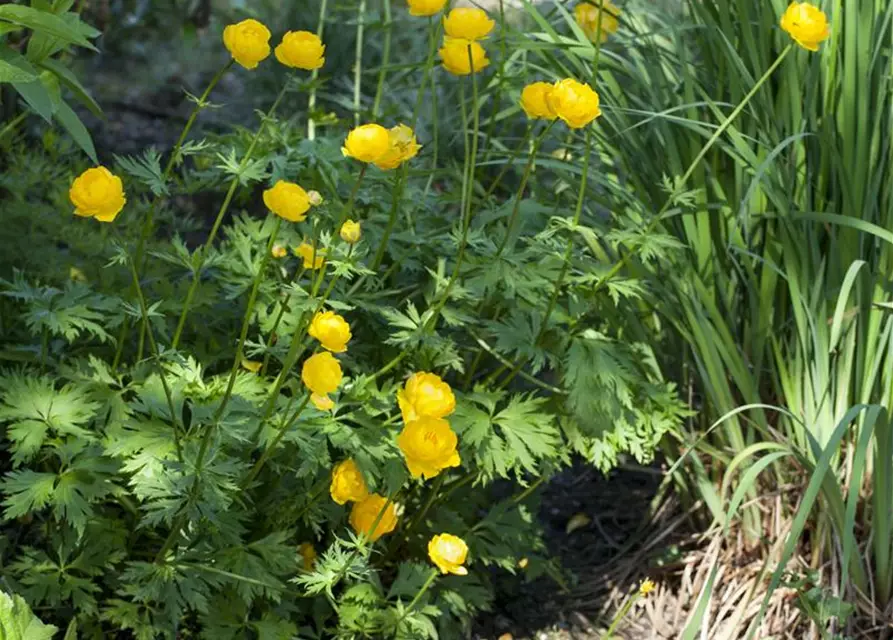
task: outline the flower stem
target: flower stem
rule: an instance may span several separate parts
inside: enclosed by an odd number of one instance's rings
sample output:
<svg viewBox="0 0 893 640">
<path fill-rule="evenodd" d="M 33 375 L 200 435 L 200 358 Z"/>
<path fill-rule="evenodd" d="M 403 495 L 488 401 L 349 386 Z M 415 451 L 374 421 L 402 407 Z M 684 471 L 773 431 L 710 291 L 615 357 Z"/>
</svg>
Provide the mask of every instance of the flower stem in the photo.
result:
<svg viewBox="0 0 893 640">
<path fill-rule="evenodd" d="M 363 53 L 363 45 L 365 21 L 366 9 L 366 0 L 360 0 L 357 12 L 357 22 L 356 41 L 354 71 L 354 84 L 353 105 L 355 126 L 359 126 L 360 122 L 360 107 Z"/>
<path fill-rule="evenodd" d="M 311 86 L 308 99 L 307 130 L 307 138 L 311 141 L 315 139 L 315 122 L 313 118 L 313 110 L 315 109 L 317 96 L 316 83 L 319 73 L 319 69 L 314 69 L 311 75 Z M 321 39 L 323 38 L 327 6 L 327 0 L 321 0 L 320 9 L 316 34 Z"/>
<path fill-rule="evenodd" d="M 244 480 L 239 484 L 242 489 L 247 488 L 260 472 L 272 453 L 278 445 L 288 430 L 292 425 L 300 416 L 306 407 L 310 399 L 310 393 L 308 392 L 295 412 L 289 419 L 282 424 L 274 438 L 267 446 Z"/>
<path fill-rule="evenodd" d="M 371 271 L 377 271 L 384 257 L 388 241 L 395 225 L 405 182 L 406 168 L 402 167 L 397 171 L 395 171 L 392 198 L 392 205 L 388 221 L 371 266 Z"/>
<path fill-rule="evenodd" d="M 427 591 L 433 583 L 438 574 L 438 569 L 432 569 L 427 579 L 403 613 L 395 625 L 395 630 L 399 631 L 399 626 L 414 608 L 418 603 L 421 598 Z"/>
<path fill-rule="evenodd" d="M 373 104 L 372 115 L 373 121 L 378 117 L 382 99 L 387 68 L 390 61 L 390 57 L 392 30 L 391 0 L 382 0 L 383 13 L 386 30 L 383 45 L 381 66 L 380 66 L 376 91 Z"/>
<path fill-rule="evenodd" d="M 245 154 L 239 166 L 238 171 L 231 181 L 228 190 L 206 241 L 198 252 L 192 281 L 186 297 L 172 342 L 171 349 L 176 349 L 179 343 L 191 305 L 199 283 L 203 266 L 224 217 L 228 210 L 240 182 L 240 175 L 247 165 L 263 133 L 268 122 L 273 116 L 288 89 L 288 83 L 286 82 L 262 121 Z"/>
<path fill-rule="evenodd" d="M 610 640 L 621 621 L 623 620 L 637 600 L 640 598 L 640 592 L 636 591 L 626 602 L 613 620 L 602 639 L 603 640 Z"/>
</svg>

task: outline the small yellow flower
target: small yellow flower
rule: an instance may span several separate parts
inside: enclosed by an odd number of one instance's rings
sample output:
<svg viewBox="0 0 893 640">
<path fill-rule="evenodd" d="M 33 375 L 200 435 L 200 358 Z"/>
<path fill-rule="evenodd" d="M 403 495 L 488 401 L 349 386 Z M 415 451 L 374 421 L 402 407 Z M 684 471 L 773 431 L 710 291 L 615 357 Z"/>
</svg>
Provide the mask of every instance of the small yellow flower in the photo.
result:
<svg viewBox="0 0 893 640">
<path fill-rule="evenodd" d="M 307 191 L 310 204 L 313 206 L 318 206 L 322 204 L 324 200 L 322 196 L 318 191 L 314 190 Z"/>
<path fill-rule="evenodd" d="M 353 459 L 347 459 L 334 466 L 330 487 L 330 495 L 337 504 L 342 505 L 348 502 L 359 502 L 365 500 L 369 493 L 365 480 L 359 468 Z"/>
<path fill-rule="evenodd" d="M 459 466 L 461 462 L 457 449 L 458 439 L 446 420 L 432 417 L 420 417 L 415 420 L 407 423 L 397 439 L 398 444 L 402 452 L 411 475 L 415 478 L 422 476 L 426 479 L 433 478 L 446 468 Z"/>
<path fill-rule="evenodd" d="M 403 389 L 398 391 L 397 398 L 403 419 L 405 424 L 421 417 L 444 418 L 452 413 L 455 409 L 456 401 L 450 386 L 435 374 L 426 372 L 415 372 L 406 382 Z"/>
<path fill-rule="evenodd" d="M 644 598 L 656 589 L 656 585 L 651 579 L 646 579 L 641 582 L 639 589 L 639 595 Z"/>
<path fill-rule="evenodd" d="M 223 43 L 232 56 L 234 60 L 246 69 L 254 69 L 263 60 L 269 56 L 270 52 L 269 42 L 271 34 L 265 25 L 254 19 L 248 19 L 241 22 L 227 26 L 223 33 Z"/>
<path fill-rule="evenodd" d="M 262 367 L 262 362 L 258 361 L 254 361 L 242 358 L 240 362 L 241 366 L 246 370 L 252 373 L 258 373 Z"/>
<path fill-rule="evenodd" d="M 397 527 L 397 517 L 395 505 L 387 499 L 377 494 L 370 494 L 367 498 L 354 504 L 349 519 L 351 526 L 357 534 L 365 534 L 371 542 L 378 540 L 381 536 L 391 532 Z M 379 524 L 374 525 L 377 519 Z"/>
<path fill-rule="evenodd" d="M 319 396 L 326 396 L 338 389 L 342 380 L 343 374 L 340 364 L 327 350 L 310 356 L 303 364 L 301 377 L 305 385 L 315 394 Z"/>
<path fill-rule="evenodd" d="M 324 348 L 332 352 L 339 353 L 346 351 L 347 344 L 351 338 L 350 326 L 343 317 L 332 311 L 318 312 L 313 318 L 308 329 L 308 334 L 319 341 Z"/>
<path fill-rule="evenodd" d="M 75 215 L 86 217 L 92 217 L 102 222 L 112 222 L 123 208 L 126 202 L 122 180 L 102 165 L 85 171 L 72 182 L 69 192 L 69 197 L 75 208 Z"/>
<path fill-rule="evenodd" d="M 325 261 L 325 252 L 318 248 L 314 251 L 314 247 L 310 244 L 305 242 L 294 249 L 295 254 L 302 258 L 304 269 L 317 269 L 321 268 Z"/>
<path fill-rule="evenodd" d="M 609 36 L 618 30 L 620 11 L 610 0 L 582 0 L 575 8 L 574 12 L 576 21 L 588 39 L 594 42 L 599 35 L 599 15 L 601 12 L 601 23 L 600 42 L 605 42 Z M 599 2 L 603 3 L 600 8 Z"/>
<path fill-rule="evenodd" d="M 472 73 L 472 64 L 474 73 L 480 71 L 489 65 L 489 60 L 486 56 L 486 51 L 479 43 L 469 40 L 449 37 L 444 39 L 443 45 L 438 51 L 444 67 L 449 73 L 456 75 L 468 75 Z M 469 46 L 471 51 L 471 60 L 469 60 Z"/>
<path fill-rule="evenodd" d="M 404 124 L 399 124 L 389 130 L 389 143 L 388 150 L 374 162 L 379 169 L 386 170 L 394 169 L 404 162 L 416 156 L 421 147 L 418 143 L 412 128 Z"/>
<path fill-rule="evenodd" d="M 335 402 L 327 396 L 323 395 L 319 395 L 312 393 L 310 397 L 310 401 L 319 411 L 330 411 L 335 407 Z"/>
<path fill-rule="evenodd" d="M 343 224 L 340 230 L 340 236 L 344 242 L 351 244 L 357 243 L 361 237 L 361 226 L 360 222 L 355 221 L 348 219 Z"/>
<path fill-rule="evenodd" d="M 307 70 L 319 69 L 325 62 L 325 46 L 316 34 L 306 31 L 287 31 L 283 37 L 281 43 L 274 49 L 275 56 L 280 63 L 289 67 Z"/>
<path fill-rule="evenodd" d="M 71 266 L 69 270 L 69 276 L 70 280 L 75 282 L 86 283 L 88 280 L 85 274 L 82 270 L 75 266 Z"/>
<path fill-rule="evenodd" d="M 518 562 L 518 566 L 521 570 L 526 569 L 529 564 L 529 559 L 526 557 L 522 557 Z"/>
<path fill-rule="evenodd" d="M 446 0 L 407 0 L 410 15 L 415 16 L 431 16 L 441 11 L 446 3 Z"/>
<path fill-rule="evenodd" d="M 454 535 L 448 534 L 439 534 L 430 539 L 428 546 L 428 556 L 443 574 L 452 574 L 462 576 L 468 575 L 468 570 L 462 565 L 466 560 L 468 548 L 464 540 Z"/>
<path fill-rule="evenodd" d="M 780 22 L 781 28 L 785 31 L 802 47 L 813 52 L 818 51 L 820 44 L 830 36 L 830 29 L 826 14 L 820 9 L 806 2 L 792 2 L 783 15 Z"/>
<path fill-rule="evenodd" d="M 287 255 L 287 250 L 285 246 L 276 244 L 271 248 L 271 254 L 273 257 L 278 259 L 283 258 Z"/>
<path fill-rule="evenodd" d="M 317 559 L 317 554 L 313 545 L 309 542 L 305 542 L 298 546 L 298 554 L 302 557 L 303 565 L 303 569 L 310 572 L 313 568 Z"/>
<path fill-rule="evenodd" d="M 379 124 L 365 124 L 351 130 L 342 149 L 342 155 L 367 163 L 376 161 L 388 151 L 389 145 L 389 131 Z"/>
<path fill-rule="evenodd" d="M 550 120 L 554 120 L 557 116 L 550 106 L 547 99 L 553 88 L 552 84 L 545 82 L 534 82 L 524 87 L 521 94 L 520 103 L 528 118 L 541 118 Z"/>
<path fill-rule="evenodd" d="M 446 36 L 469 40 L 485 39 L 495 26 L 495 22 L 482 9 L 469 7 L 459 7 L 451 10 L 448 15 L 443 18 L 443 24 Z"/>
<path fill-rule="evenodd" d="M 575 129 L 584 127 L 601 115 L 599 95 L 588 85 L 573 79 L 564 79 L 555 83 L 551 91 L 546 97 L 549 106 L 556 114 L 562 120 L 570 127 Z"/>
<path fill-rule="evenodd" d="M 277 215 L 290 222 L 300 222 L 304 220 L 311 204 L 308 194 L 303 188 L 295 183 L 279 180 L 273 187 L 263 192 L 263 200 L 268 209 Z"/>
</svg>

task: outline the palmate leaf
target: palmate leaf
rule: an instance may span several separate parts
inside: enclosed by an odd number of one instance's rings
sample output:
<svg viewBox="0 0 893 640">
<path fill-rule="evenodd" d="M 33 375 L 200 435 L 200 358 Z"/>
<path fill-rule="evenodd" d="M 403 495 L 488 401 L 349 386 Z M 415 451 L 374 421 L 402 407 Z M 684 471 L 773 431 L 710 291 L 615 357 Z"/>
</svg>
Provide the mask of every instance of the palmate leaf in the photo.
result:
<svg viewBox="0 0 893 640">
<path fill-rule="evenodd" d="M 161 156 L 154 148 L 150 147 L 141 154 L 134 156 L 114 156 L 115 160 L 123 171 L 129 174 L 144 184 L 156 195 L 168 195 L 168 188 L 165 182 L 161 165 Z"/>
<path fill-rule="evenodd" d="M 464 450 L 469 450 L 489 481 L 498 477 L 508 477 L 512 472 L 519 476 L 525 472 L 537 473 L 543 461 L 558 459 L 563 455 L 559 448 L 561 440 L 555 417 L 544 408 L 545 400 L 521 394 L 511 397 L 505 407 L 497 411 L 492 394 L 471 393 L 459 402 L 451 423 L 458 436 Z"/>
<path fill-rule="evenodd" d="M 100 406 L 91 400 L 86 392 L 79 387 L 71 384 L 57 390 L 53 381 L 47 377 L 38 377 L 21 374 L 12 374 L 0 377 L 0 391 L 4 392 L 0 406 L 0 423 L 8 423 L 7 437 L 11 440 L 14 466 L 30 460 L 37 454 L 49 434 L 75 437 L 85 441 L 95 440 L 95 436 L 86 428 Z"/>
</svg>

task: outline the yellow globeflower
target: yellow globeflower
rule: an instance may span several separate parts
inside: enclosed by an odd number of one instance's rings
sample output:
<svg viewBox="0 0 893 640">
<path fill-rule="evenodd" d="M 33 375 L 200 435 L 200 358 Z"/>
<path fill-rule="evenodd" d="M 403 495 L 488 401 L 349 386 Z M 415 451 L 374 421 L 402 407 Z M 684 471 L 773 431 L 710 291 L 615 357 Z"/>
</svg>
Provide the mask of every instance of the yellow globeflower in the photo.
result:
<svg viewBox="0 0 893 640">
<path fill-rule="evenodd" d="M 303 364 L 301 377 L 305 385 L 317 396 L 325 396 L 337 390 L 342 380 L 343 375 L 341 367 L 336 359 L 326 350 L 309 357 Z"/>
<path fill-rule="evenodd" d="M 374 542 L 384 535 L 393 531 L 397 524 L 397 517 L 395 505 L 387 499 L 377 494 L 370 494 L 367 498 L 354 504 L 349 519 L 351 526 L 357 534 L 365 534 L 370 541 Z M 377 519 L 379 524 L 374 525 Z"/>
<path fill-rule="evenodd" d="M 262 367 L 262 362 L 249 360 L 243 357 L 240 362 L 241 366 L 246 370 L 252 373 L 258 373 Z"/>
<path fill-rule="evenodd" d="M 337 504 L 341 505 L 351 501 L 356 502 L 363 501 L 369 494 L 365 480 L 354 460 L 346 459 L 334 467 L 330 487 L 330 495 Z"/>
<path fill-rule="evenodd" d="M 441 11 L 446 3 L 446 0 L 407 0 L 410 15 L 417 16 L 431 16 Z"/>
<path fill-rule="evenodd" d="M 426 372 L 415 372 L 406 382 L 404 388 L 398 391 L 397 398 L 404 422 L 408 423 L 421 417 L 443 418 L 451 414 L 455 409 L 455 397 L 450 386 L 435 374 Z"/>
<path fill-rule="evenodd" d="M 318 206 L 323 203 L 323 197 L 318 191 L 314 190 L 310 190 L 308 193 L 308 197 L 312 206 Z"/>
<path fill-rule="evenodd" d="M 278 259 L 286 257 L 287 253 L 287 250 L 285 246 L 276 244 L 271 248 L 271 254 L 273 257 Z"/>
<path fill-rule="evenodd" d="M 487 13 L 481 9 L 469 7 L 460 7 L 451 10 L 448 15 L 443 18 L 443 26 L 447 37 L 474 40 L 483 39 L 491 32 L 495 25 L 494 21 L 488 17 Z"/>
<path fill-rule="evenodd" d="M 446 420 L 432 417 L 421 417 L 405 425 L 397 440 L 411 475 L 415 478 L 422 476 L 427 479 L 433 478 L 446 468 L 459 466 L 461 462 L 457 449 L 458 439 Z"/>
<path fill-rule="evenodd" d="M 279 180 L 273 187 L 263 192 L 263 201 L 270 211 L 290 222 L 300 222 L 304 220 L 311 204 L 308 194 L 303 188 L 295 183 Z"/>
<path fill-rule="evenodd" d="M 126 200 L 121 179 L 102 165 L 85 171 L 72 182 L 69 192 L 69 197 L 75 208 L 74 214 L 84 217 L 92 217 L 102 222 L 112 222 L 125 205 Z"/>
<path fill-rule="evenodd" d="M 389 137 L 389 143 L 387 151 L 373 163 L 380 169 L 385 170 L 394 169 L 404 162 L 416 156 L 421 147 L 418 143 L 412 128 L 404 124 L 399 124 L 388 131 Z"/>
<path fill-rule="evenodd" d="M 343 224 L 340 230 L 340 236 L 342 240 L 350 244 L 355 244 L 361 239 L 361 226 L 360 222 L 355 221 L 348 219 Z"/>
<path fill-rule="evenodd" d="M 463 565 L 466 560 L 468 548 L 464 540 L 454 535 L 448 534 L 439 534 L 430 539 L 428 546 L 428 556 L 443 574 L 452 574 L 462 576 L 467 575 L 468 571 Z"/>
<path fill-rule="evenodd" d="M 486 56 L 486 51 L 479 43 L 470 40 L 446 37 L 439 52 L 444 68 L 449 72 L 455 75 L 468 75 L 472 73 L 472 64 L 474 73 L 480 71 L 489 65 L 489 60 Z M 471 50 L 471 60 L 469 60 L 469 46 Z"/>
<path fill-rule="evenodd" d="M 618 30 L 620 11 L 610 0 L 582 0 L 575 8 L 574 12 L 576 21 L 585 34 L 591 41 L 595 41 L 599 33 L 599 14 L 601 14 L 601 26 L 600 41 L 605 42 L 609 36 Z M 600 9 L 599 2 L 603 2 Z"/>
<path fill-rule="evenodd" d="M 646 579 L 641 582 L 639 589 L 639 593 L 641 597 L 645 597 L 649 594 L 656 589 L 656 585 L 651 579 Z"/>
<path fill-rule="evenodd" d="M 325 258 L 325 252 L 321 249 L 317 248 L 314 252 L 313 246 L 305 242 L 294 249 L 295 254 L 302 258 L 304 269 L 319 269 L 324 264 Z"/>
<path fill-rule="evenodd" d="M 342 155 L 367 163 L 376 161 L 388 151 L 389 145 L 389 131 L 379 124 L 365 124 L 351 130 L 342 149 Z"/>
<path fill-rule="evenodd" d="M 302 557 L 303 569 L 306 571 L 311 571 L 315 564 L 317 558 L 317 554 L 313 545 L 309 542 L 305 542 L 298 546 L 298 554 Z"/>
<path fill-rule="evenodd" d="M 550 106 L 547 99 L 552 90 L 552 84 L 545 82 L 534 82 L 524 87 L 521 94 L 520 105 L 529 118 L 541 118 L 550 120 L 554 120 L 557 116 Z"/>
<path fill-rule="evenodd" d="M 269 56 L 270 50 L 269 41 L 271 34 L 267 27 L 255 19 L 248 19 L 228 26 L 224 29 L 223 36 L 224 45 L 231 54 L 234 60 L 246 69 L 254 69 L 263 60 Z"/>
<path fill-rule="evenodd" d="M 283 37 L 281 42 L 275 49 L 274 53 L 279 62 L 289 67 L 307 70 L 313 70 L 321 68 L 325 61 L 324 55 L 326 47 L 316 34 L 306 31 L 288 31 Z"/>
<path fill-rule="evenodd" d="M 781 28 L 785 31 L 801 46 L 810 51 L 818 51 L 820 44 L 830 36 L 830 29 L 826 14 L 820 9 L 806 2 L 792 2 L 783 15 L 780 22 Z"/>
<path fill-rule="evenodd" d="M 546 97 L 549 106 L 556 114 L 562 120 L 571 128 L 580 128 L 585 126 L 601 115 L 599 95 L 588 85 L 573 79 L 565 79 L 555 83 L 551 91 Z"/>
<path fill-rule="evenodd" d="M 331 352 L 340 353 L 346 351 L 347 344 L 351 338 L 350 326 L 343 317 L 332 311 L 318 312 L 313 318 L 308 329 L 308 334 L 319 341 L 324 348 Z"/>
</svg>

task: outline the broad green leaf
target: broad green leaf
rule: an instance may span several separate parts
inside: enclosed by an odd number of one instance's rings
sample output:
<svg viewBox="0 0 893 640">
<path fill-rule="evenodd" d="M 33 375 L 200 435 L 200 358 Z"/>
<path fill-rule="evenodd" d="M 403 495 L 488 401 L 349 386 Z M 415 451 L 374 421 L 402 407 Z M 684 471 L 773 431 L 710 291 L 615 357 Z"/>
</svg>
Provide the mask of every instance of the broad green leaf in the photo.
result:
<svg viewBox="0 0 893 640">
<path fill-rule="evenodd" d="M 93 142 L 89 132 L 75 113 L 67 104 L 63 103 L 59 106 L 56 116 L 61 125 L 65 128 L 75 141 L 94 163 L 98 164 L 98 160 Z"/>
<path fill-rule="evenodd" d="M 0 9 L 0 21 L 11 23 L 54 36 L 65 42 L 96 50 L 88 39 L 99 35 L 98 31 L 79 21 L 75 27 L 59 16 L 29 7 L 17 5 L 2 5 Z"/>
<path fill-rule="evenodd" d="M 0 83 L 27 83 L 37 81 L 37 72 L 29 62 L 21 55 L 5 46 L 0 45 Z"/>
<path fill-rule="evenodd" d="M 101 108 L 86 88 L 80 82 L 74 73 L 62 64 L 55 60 L 51 59 L 46 59 L 40 63 L 40 66 L 55 74 L 59 81 L 72 91 L 77 99 L 89 109 L 92 113 L 98 117 L 102 117 L 102 112 Z"/>
<path fill-rule="evenodd" d="M 50 640 L 57 631 L 57 627 L 45 624 L 37 618 L 23 598 L 15 594 L 11 596 L 4 592 L 0 592 L 0 640 Z"/>
</svg>

